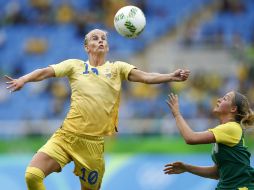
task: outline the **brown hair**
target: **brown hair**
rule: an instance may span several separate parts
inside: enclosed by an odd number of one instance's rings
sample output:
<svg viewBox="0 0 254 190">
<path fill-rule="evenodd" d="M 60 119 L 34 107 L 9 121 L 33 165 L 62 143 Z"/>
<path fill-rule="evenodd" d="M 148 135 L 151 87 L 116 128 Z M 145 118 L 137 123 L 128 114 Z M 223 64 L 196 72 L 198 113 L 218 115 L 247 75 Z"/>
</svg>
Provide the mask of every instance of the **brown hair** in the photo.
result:
<svg viewBox="0 0 254 190">
<path fill-rule="evenodd" d="M 253 127 L 254 121 L 254 113 L 250 107 L 250 106 L 249 102 L 245 95 L 242 94 L 238 92 L 234 92 L 234 98 L 232 103 L 237 107 L 237 111 L 235 117 L 236 122 L 240 123 L 243 129 L 247 129 Z"/>
</svg>

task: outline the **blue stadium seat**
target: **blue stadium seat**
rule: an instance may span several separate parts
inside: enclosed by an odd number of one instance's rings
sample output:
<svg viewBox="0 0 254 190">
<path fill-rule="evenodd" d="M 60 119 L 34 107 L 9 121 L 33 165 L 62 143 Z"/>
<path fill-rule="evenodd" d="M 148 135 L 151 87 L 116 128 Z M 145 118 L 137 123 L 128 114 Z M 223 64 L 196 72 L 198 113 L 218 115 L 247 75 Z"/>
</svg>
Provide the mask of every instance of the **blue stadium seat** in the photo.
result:
<svg viewBox="0 0 254 190">
<path fill-rule="evenodd" d="M 40 12 L 29 5 L 29 0 L 21 0 L 17 1 L 20 5 L 22 13 L 27 18 L 30 23 L 14 25 L 14 24 L 5 25 L 1 28 L 6 34 L 6 43 L 0 50 L 0 68 L 6 72 L 12 74 L 17 66 L 21 65 L 23 72 L 27 73 L 35 69 L 40 68 L 63 61 L 64 59 L 75 58 L 86 60 L 87 56 L 84 52 L 83 41 L 83 37 L 76 34 L 76 27 L 74 23 L 67 24 L 49 23 L 39 24 L 34 22 Z M 128 58 L 143 50 L 147 46 L 171 30 L 180 23 L 186 17 L 192 14 L 204 5 L 209 4 L 213 0 L 195 0 L 191 1 L 187 0 L 170 0 L 166 3 L 161 0 L 147 0 L 147 14 L 146 12 L 147 25 L 143 33 L 136 39 L 128 39 L 121 36 L 112 28 L 108 28 L 103 22 L 87 23 L 87 30 L 98 28 L 104 29 L 109 31 L 109 43 L 112 57 L 117 59 L 128 60 Z M 29 88 L 25 88 L 23 91 L 11 96 L 8 102 L 9 107 L 5 105 L 0 106 L 0 114 L 1 119 L 12 117 L 16 119 L 26 118 L 26 113 L 31 113 L 31 119 L 37 119 L 46 115 L 48 111 L 46 107 L 52 99 L 46 97 L 42 97 L 36 94 L 29 94 Z M 25 53 L 24 48 L 26 41 L 30 38 L 42 38 L 46 40 L 48 44 L 48 50 L 42 54 L 34 55 Z M 90 0 L 69 0 L 64 2 L 66 2 L 73 6 L 75 11 L 83 11 L 90 10 L 93 2 Z M 147 103 L 148 101 L 139 101 L 131 103 L 134 107 L 137 103 L 142 110 L 138 110 L 142 116 L 146 116 L 150 114 L 154 114 Z M 3 19 L 5 13 L 4 9 L 10 1 L 0 0 L 0 15 Z M 51 1 L 54 11 L 65 1 L 60 0 Z M 250 33 L 243 31 L 239 31 L 245 35 L 248 40 Z M 34 106 L 39 107 L 33 112 Z M 160 105 L 155 99 L 154 103 Z M 144 106 L 146 111 L 142 113 Z M 247 2 L 253 5 L 252 1 Z M 253 21 L 252 17 L 249 22 Z M 159 105 L 159 109 L 163 109 Z"/>
</svg>

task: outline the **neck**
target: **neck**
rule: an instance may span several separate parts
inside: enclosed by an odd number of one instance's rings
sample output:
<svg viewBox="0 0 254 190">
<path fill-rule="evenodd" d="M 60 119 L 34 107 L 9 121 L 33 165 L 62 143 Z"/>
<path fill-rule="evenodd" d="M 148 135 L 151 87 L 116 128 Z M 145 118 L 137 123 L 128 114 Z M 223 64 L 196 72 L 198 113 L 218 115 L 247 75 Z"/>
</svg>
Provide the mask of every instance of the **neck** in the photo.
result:
<svg viewBox="0 0 254 190">
<path fill-rule="evenodd" d="M 236 120 L 231 116 L 233 115 L 224 116 L 226 115 L 219 117 L 220 123 L 223 124 L 229 122 L 233 122 Z"/>
<path fill-rule="evenodd" d="M 100 66 L 104 64 L 105 62 L 105 56 L 104 55 L 100 55 L 96 54 L 98 55 L 90 55 L 89 58 L 89 64 L 96 67 L 96 66 Z"/>
</svg>

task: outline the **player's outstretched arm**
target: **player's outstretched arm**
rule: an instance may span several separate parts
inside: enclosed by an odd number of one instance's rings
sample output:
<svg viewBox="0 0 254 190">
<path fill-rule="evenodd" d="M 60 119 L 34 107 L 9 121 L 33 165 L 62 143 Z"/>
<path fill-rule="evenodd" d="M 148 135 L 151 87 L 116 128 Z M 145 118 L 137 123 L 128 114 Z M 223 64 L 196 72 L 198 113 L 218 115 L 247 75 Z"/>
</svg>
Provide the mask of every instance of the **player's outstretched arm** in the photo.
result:
<svg viewBox="0 0 254 190">
<path fill-rule="evenodd" d="M 215 143 L 216 141 L 216 140 L 212 132 L 208 131 L 198 132 L 194 132 L 190 127 L 181 114 L 179 109 L 178 96 L 172 93 L 168 96 L 168 98 L 167 103 L 170 108 L 173 115 L 175 119 L 178 130 L 179 128 L 180 133 L 184 139 L 187 144 L 204 144 Z"/>
<path fill-rule="evenodd" d="M 153 73 L 149 73 L 136 69 L 132 69 L 130 73 L 129 74 L 128 79 L 133 82 L 139 82 L 149 84 L 157 84 L 167 82 L 174 82 L 172 81 L 179 82 L 184 81 L 188 79 L 190 72 L 189 70 L 179 69 L 171 73 L 167 74 Z"/>
<path fill-rule="evenodd" d="M 183 163 L 184 162 L 176 162 L 172 163 L 166 164 L 164 169 L 164 173 L 169 175 L 172 174 L 180 174 L 186 172 L 188 172 L 202 177 L 214 179 L 218 179 L 219 177 L 218 170 L 216 165 L 212 166 L 204 167 L 206 166 L 195 166 Z"/>
<path fill-rule="evenodd" d="M 6 83 L 8 86 L 6 88 L 11 91 L 9 92 L 14 92 L 20 90 L 26 84 L 24 83 L 30 82 L 34 82 L 43 80 L 47 78 L 54 77 L 55 75 L 55 73 L 52 67 L 48 67 L 40 69 L 39 69 L 32 71 L 32 72 L 17 79 L 14 79 L 6 75 L 5 76 L 5 77 L 8 81 Z"/>
</svg>

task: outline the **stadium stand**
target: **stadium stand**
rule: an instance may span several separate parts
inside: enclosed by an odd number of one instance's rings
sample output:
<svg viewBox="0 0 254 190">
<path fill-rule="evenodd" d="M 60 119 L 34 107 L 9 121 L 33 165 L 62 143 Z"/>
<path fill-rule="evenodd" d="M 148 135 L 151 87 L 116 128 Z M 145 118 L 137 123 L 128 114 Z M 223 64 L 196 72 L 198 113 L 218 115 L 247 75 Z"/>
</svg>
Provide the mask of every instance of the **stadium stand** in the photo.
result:
<svg viewBox="0 0 254 190">
<path fill-rule="evenodd" d="M 132 40 L 121 37 L 103 18 L 107 16 L 104 1 L 79 0 L 59 1 L 35 1 L 31 0 L 13 1 L 0 0 L 1 7 L 0 52 L 0 70 L 2 74 L 8 74 L 14 77 L 18 77 L 37 68 L 60 62 L 65 59 L 72 58 L 86 59 L 82 43 L 85 32 L 93 28 L 101 28 L 109 31 L 110 54 L 108 59 L 120 59 L 126 61 L 137 54 L 180 25 L 195 13 L 210 5 L 213 0 L 181 0 L 175 1 L 171 0 L 167 2 L 150 0 L 142 1 L 123 1 L 123 4 L 136 4 L 144 9 L 147 19 L 147 25 L 145 31 L 139 38 Z M 55 82 L 50 80 L 37 85 L 31 84 L 27 85 L 24 90 L 9 96 L 3 92 L 0 109 L 0 119 L 5 120 L 22 119 L 63 118 L 68 107 L 69 95 L 68 84 L 64 87 L 67 94 L 66 98 L 60 103 L 56 101 L 56 96 L 52 91 L 51 87 Z M 253 44 L 254 16 L 253 12 L 254 4 L 251 0 L 242 1 L 240 8 L 226 11 L 222 8 L 224 4 L 220 4 L 210 20 L 202 22 L 196 29 L 199 33 L 193 35 L 193 44 L 207 44 L 220 43 L 220 45 L 232 48 L 236 34 L 245 45 Z M 214 89 L 208 89 L 204 97 L 202 90 L 208 79 L 199 74 L 187 84 L 192 86 L 192 91 L 198 98 L 194 101 L 184 94 L 190 88 L 186 87 L 179 92 L 183 100 L 181 105 L 185 116 L 190 118 L 207 116 L 212 102 L 206 100 L 220 90 L 220 85 L 234 84 L 240 88 L 245 85 L 251 86 L 251 81 L 246 85 L 243 81 L 250 77 L 248 73 L 252 71 L 251 66 L 243 66 L 243 72 L 239 74 L 240 79 L 222 78 L 215 80 Z M 121 108 L 124 112 L 119 116 L 130 118 L 137 116 L 143 118 L 159 118 L 168 116 L 168 109 L 164 102 L 168 87 L 177 92 L 177 87 L 165 85 L 157 86 L 152 89 L 156 94 L 151 93 L 138 95 L 133 91 L 138 91 L 139 86 L 134 87 L 124 86 L 124 93 L 133 95 L 124 101 Z M 134 110 L 127 115 L 125 110 Z M 190 111 L 189 106 L 195 107 Z M 194 81 L 203 81 L 203 83 L 198 83 Z M 246 93 L 252 95 L 252 91 Z"/>
</svg>

